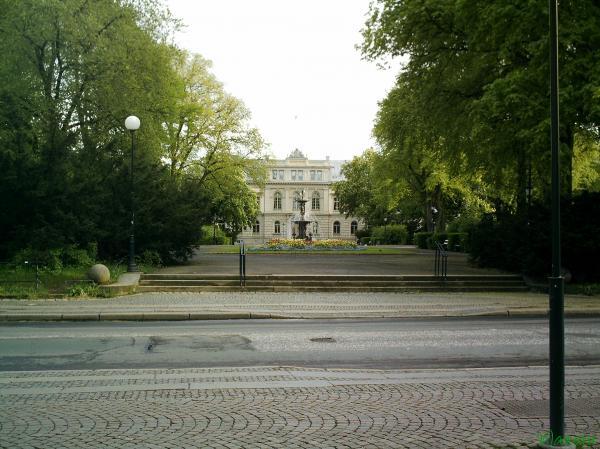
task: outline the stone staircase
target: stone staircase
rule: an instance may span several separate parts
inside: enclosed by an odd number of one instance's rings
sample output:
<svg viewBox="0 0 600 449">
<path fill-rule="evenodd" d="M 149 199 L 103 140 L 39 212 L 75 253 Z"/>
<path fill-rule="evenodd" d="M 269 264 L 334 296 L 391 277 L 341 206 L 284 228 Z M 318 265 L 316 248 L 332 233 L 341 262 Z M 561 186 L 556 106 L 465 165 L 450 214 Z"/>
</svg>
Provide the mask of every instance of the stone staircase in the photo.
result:
<svg viewBox="0 0 600 449">
<path fill-rule="evenodd" d="M 236 291 L 305 292 L 309 291 L 322 292 L 399 292 L 408 291 L 431 292 L 483 292 L 487 291 L 518 292 L 529 290 L 520 275 L 462 275 L 448 276 L 445 280 L 429 275 L 383 275 L 379 276 L 365 275 L 247 275 L 245 287 L 240 287 L 239 276 L 233 275 L 189 274 L 142 274 L 136 291 L 141 292 L 157 291 L 170 292 Z"/>
</svg>

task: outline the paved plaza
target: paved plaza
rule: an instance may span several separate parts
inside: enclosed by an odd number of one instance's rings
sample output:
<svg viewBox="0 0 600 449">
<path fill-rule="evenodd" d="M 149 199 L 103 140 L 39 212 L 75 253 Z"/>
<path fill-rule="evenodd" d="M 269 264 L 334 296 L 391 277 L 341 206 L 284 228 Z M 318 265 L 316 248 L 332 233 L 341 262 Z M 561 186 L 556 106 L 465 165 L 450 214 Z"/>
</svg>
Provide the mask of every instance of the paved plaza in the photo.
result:
<svg viewBox="0 0 600 449">
<path fill-rule="evenodd" d="M 328 370 L 293 367 L 255 367 L 218 369 L 11 372 L 0 373 L 0 448 L 74 448 L 93 447 L 120 448 L 425 448 L 534 448 L 538 437 L 548 425 L 547 414 L 548 385 L 546 368 L 519 368 L 387 371 L 369 370 Z M 567 367 L 567 432 L 572 435 L 600 437 L 600 367 Z"/>
<path fill-rule="evenodd" d="M 395 247 L 401 253 L 391 254 L 331 253 L 312 254 L 308 252 L 263 254 L 248 252 L 246 258 L 247 275 L 298 274 L 340 275 L 433 275 L 435 252 L 431 250 L 425 250 L 410 246 Z M 239 270 L 239 256 L 235 254 L 217 254 L 218 247 L 198 247 L 191 259 L 186 264 L 161 268 L 158 273 L 238 274 Z M 471 264 L 466 253 L 448 252 L 448 275 L 474 275 L 507 274 L 498 270 L 479 268 Z M 382 251 L 389 247 L 382 246 Z"/>
</svg>

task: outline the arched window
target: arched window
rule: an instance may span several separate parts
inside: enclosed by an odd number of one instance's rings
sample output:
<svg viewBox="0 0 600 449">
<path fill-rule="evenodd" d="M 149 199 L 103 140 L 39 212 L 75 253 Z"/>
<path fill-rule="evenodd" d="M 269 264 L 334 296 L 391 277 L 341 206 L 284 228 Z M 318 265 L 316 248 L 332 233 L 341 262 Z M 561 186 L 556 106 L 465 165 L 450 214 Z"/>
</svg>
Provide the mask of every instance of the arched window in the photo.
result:
<svg viewBox="0 0 600 449">
<path fill-rule="evenodd" d="M 297 192 L 294 192 L 293 201 L 293 210 L 297 210 L 299 209 L 299 205 L 298 200 L 302 199 L 301 198 L 301 194 L 299 191 L 295 191 Z"/>
<path fill-rule="evenodd" d="M 274 224 L 274 233 L 276 234 L 280 234 L 281 232 L 281 226 L 280 221 L 275 221 Z"/>
<path fill-rule="evenodd" d="M 254 234 L 258 234 L 260 231 L 260 223 L 258 220 L 253 224 L 252 231 Z"/>
<path fill-rule="evenodd" d="M 274 197 L 273 209 L 276 210 L 281 210 L 282 208 L 282 194 L 279 192 L 275 192 Z"/>
<path fill-rule="evenodd" d="M 340 234 L 340 223 L 339 221 L 335 221 L 333 224 L 333 234 Z"/>
<path fill-rule="evenodd" d="M 334 197 L 333 206 L 333 210 L 335 211 L 339 210 L 339 199 L 336 197 Z"/>
<path fill-rule="evenodd" d="M 350 227 L 351 235 L 355 235 L 358 227 L 358 225 L 357 221 L 352 221 Z"/>
<path fill-rule="evenodd" d="M 320 196 L 318 192 L 314 192 L 312 196 L 312 210 L 320 210 Z"/>
</svg>

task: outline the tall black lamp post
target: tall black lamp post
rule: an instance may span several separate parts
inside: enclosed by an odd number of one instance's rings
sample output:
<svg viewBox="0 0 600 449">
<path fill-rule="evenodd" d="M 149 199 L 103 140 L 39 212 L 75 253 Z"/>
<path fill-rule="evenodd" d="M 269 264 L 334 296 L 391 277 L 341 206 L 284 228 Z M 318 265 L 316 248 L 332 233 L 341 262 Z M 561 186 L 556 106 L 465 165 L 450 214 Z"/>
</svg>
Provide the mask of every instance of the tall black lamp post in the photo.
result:
<svg viewBox="0 0 600 449">
<path fill-rule="evenodd" d="M 134 191 L 134 162 L 135 132 L 140 126 L 140 119 L 137 117 L 132 115 L 127 117 L 125 121 L 125 127 L 130 131 L 131 137 L 131 150 L 130 173 L 130 197 L 131 219 L 130 228 L 129 249 L 128 268 L 128 272 L 137 272 L 138 268 L 135 262 L 135 239 L 134 235 L 135 227 Z"/>
<path fill-rule="evenodd" d="M 565 381 L 564 356 L 564 281 L 561 275 L 560 210 L 559 118 L 558 53 L 558 15 L 557 0 L 549 0 L 549 19 L 550 73 L 551 127 L 551 168 L 552 192 L 552 269 L 549 281 L 549 350 L 550 392 L 550 439 L 543 447 L 555 447 L 568 446 L 564 442 L 565 431 L 564 420 L 564 385 Z"/>
</svg>

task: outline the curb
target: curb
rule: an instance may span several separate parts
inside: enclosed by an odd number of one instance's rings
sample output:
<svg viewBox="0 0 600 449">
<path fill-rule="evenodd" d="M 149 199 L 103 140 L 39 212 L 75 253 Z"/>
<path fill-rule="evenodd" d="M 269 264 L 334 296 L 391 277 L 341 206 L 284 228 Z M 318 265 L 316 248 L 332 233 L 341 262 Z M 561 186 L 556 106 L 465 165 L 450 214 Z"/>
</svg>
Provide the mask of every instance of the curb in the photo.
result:
<svg viewBox="0 0 600 449">
<path fill-rule="evenodd" d="M 225 312 L 221 313 L 217 312 L 194 312 L 190 313 L 184 312 L 109 312 L 107 313 L 41 313 L 37 314 L 33 313 L 20 314 L 0 313 L 0 322 L 36 322 L 59 321 L 177 321 L 200 320 L 228 320 L 251 319 L 277 319 L 298 318 L 300 317 L 290 317 L 278 314 L 245 312 L 241 313 L 235 312 Z"/>
<path fill-rule="evenodd" d="M 283 314 L 256 312 L 110 312 L 70 313 L 0 313 L 0 322 L 37 322 L 60 321 L 189 321 L 222 320 L 275 319 L 415 319 L 474 318 L 547 318 L 549 313 L 545 310 L 524 310 L 520 309 L 510 310 L 504 311 L 494 311 L 471 314 L 419 315 L 384 314 L 380 315 L 344 315 L 339 312 L 325 313 L 315 313 Z M 574 311 L 565 311 L 565 317 L 572 318 L 595 318 L 600 317 L 600 310 L 594 310 L 588 311 L 576 310 Z"/>
</svg>

